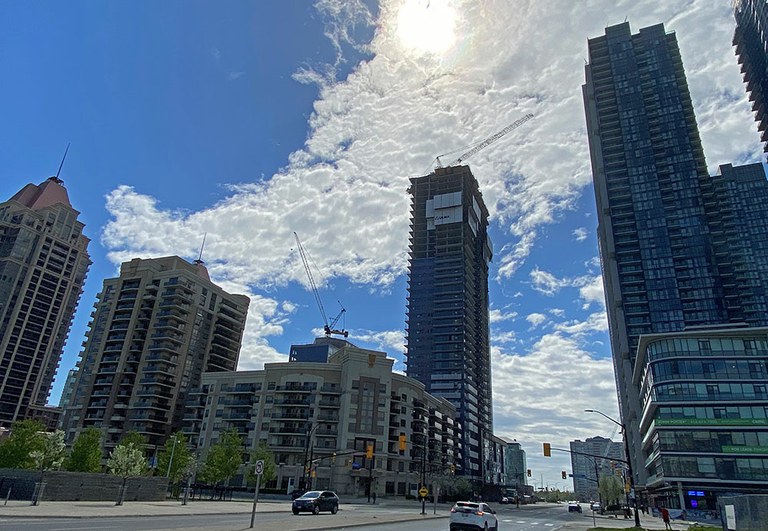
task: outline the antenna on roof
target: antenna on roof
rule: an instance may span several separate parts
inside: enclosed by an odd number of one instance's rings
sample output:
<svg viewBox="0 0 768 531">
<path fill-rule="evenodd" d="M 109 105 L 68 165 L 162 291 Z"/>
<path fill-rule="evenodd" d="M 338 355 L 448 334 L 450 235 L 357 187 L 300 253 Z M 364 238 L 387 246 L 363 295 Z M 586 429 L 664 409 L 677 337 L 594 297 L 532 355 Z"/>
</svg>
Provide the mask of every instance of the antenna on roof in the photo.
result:
<svg viewBox="0 0 768 531">
<path fill-rule="evenodd" d="M 204 247 L 207 234 L 207 231 L 204 235 L 200 250 L 199 256 L 197 260 L 194 261 L 195 264 L 204 264 L 202 257 Z"/>
<path fill-rule="evenodd" d="M 71 143 L 68 143 L 68 144 L 65 150 L 62 160 L 58 169 L 55 177 L 55 181 L 59 184 L 63 182 L 59 177 L 62 168 L 68 152 L 69 146 L 70 148 Z"/>
</svg>

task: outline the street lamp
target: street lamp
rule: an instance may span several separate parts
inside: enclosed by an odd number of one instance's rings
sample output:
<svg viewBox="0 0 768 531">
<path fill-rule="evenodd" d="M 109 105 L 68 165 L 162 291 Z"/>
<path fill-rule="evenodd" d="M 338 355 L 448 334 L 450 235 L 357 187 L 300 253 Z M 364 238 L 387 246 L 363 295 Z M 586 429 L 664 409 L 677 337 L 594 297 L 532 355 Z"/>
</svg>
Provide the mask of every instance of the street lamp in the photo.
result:
<svg viewBox="0 0 768 531">
<path fill-rule="evenodd" d="M 177 443 L 177 433 L 173 433 L 173 444 L 166 473 L 166 478 L 169 478 L 173 461 L 175 451 L 175 447 Z"/>
<path fill-rule="evenodd" d="M 585 412 L 597 413 L 619 426 L 624 440 L 626 456 L 627 460 L 626 460 L 630 484 L 630 489 L 634 491 L 634 476 L 631 461 L 630 450 L 625 425 L 600 411 L 591 409 L 585 409 Z M 637 503 L 635 503 L 634 513 L 635 527 L 640 527 L 639 515 Z M 635 490 L 635 499 L 637 502 L 637 493 Z M 627 498 L 629 502 L 629 493 L 627 493 Z"/>
</svg>

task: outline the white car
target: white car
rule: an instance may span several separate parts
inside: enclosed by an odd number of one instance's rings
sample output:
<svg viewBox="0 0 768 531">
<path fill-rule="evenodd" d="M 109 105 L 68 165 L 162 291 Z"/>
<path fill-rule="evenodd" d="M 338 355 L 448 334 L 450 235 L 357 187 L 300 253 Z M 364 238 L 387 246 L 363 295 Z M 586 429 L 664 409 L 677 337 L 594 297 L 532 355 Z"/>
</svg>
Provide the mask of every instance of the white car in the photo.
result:
<svg viewBox="0 0 768 531">
<path fill-rule="evenodd" d="M 450 521 L 450 531 L 470 530 L 474 531 L 478 530 L 489 531 L 489 530 L 498 531 L 498 521 L 495 511 L 487 504 L 480 502 L 459 501 L 451 508 Z"/>
</svg>

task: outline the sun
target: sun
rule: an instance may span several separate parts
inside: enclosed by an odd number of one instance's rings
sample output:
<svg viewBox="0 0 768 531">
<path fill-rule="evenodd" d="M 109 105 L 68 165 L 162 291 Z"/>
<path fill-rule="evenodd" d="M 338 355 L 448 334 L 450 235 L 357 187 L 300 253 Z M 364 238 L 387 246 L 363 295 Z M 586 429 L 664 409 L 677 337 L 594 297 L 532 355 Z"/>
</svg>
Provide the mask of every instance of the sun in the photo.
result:
<svg viewBox="0 0 768 531">
<path fill-rule="evenodd" d="M 455 33 L 456 13 L 449 0 L 405 0 L 398 13 L 396 33 L 404 46 L 409 49 L 420 53 L 441 54 L 451 48 L 455 40 Z"/>
</svg>

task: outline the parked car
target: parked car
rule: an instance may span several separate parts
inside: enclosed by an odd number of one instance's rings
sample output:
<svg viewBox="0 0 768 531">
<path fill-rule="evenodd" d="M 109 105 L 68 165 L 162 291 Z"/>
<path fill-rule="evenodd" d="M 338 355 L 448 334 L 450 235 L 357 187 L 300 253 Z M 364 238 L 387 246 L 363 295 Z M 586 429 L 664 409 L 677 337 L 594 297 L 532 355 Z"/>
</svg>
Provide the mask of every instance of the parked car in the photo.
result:
<svg viewBox="0 0 768 531">
<path fill-rule="evenodd" d="M 582 509 L 580 503 L 577 501 L 570 501 L 568 504 L 568 512 L 576 512 L 581 513 Z"/>
<path fill-rule="evenodd" d="M 339 498 L 333 491 L 309 491 L 292 501 L 292 511 L 295 516 L 302 512 L 311 512 L 318 515 L 320 511 L 329 511 L 333 514 L 337 514 L 339 507 Z"/>
<path fill-rule="evenodd" d="M 590 506 L 591 510 L 593 511 L 600 512 L 601 510 L 601 504 L 598 502 L 592 502 Z"/>
<path fill-rule="evenodd" d="M 498 531 L 498 520 L 495 512 L 490 506 L 485 503 L 479 502 L 459 501 L 454 504 L 451 510 L 450 519 L 450 531 L 471 530 Z"/>
</svg>

